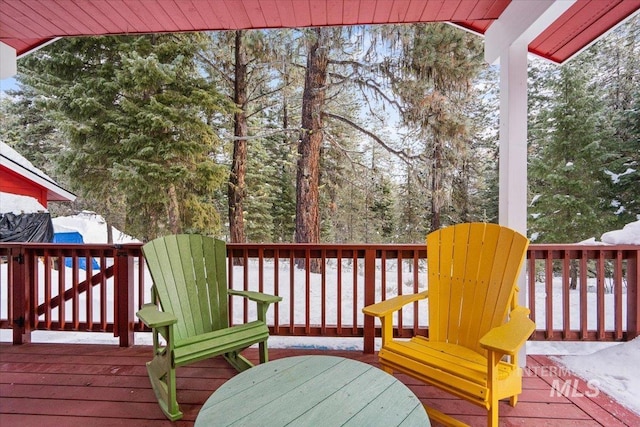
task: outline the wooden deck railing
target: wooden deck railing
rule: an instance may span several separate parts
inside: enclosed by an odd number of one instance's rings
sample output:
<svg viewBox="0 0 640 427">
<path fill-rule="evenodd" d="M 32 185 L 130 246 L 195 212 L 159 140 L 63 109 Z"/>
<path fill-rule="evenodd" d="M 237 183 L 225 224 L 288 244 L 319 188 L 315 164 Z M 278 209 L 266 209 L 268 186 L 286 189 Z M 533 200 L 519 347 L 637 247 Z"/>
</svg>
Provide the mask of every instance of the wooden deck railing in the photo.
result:
<svg viewBox="0 0 640 427">
<path fill-rule="evenodd" d="M 426 246 L 420 245 L 248 244 L 228 244 L 229 280 L 233 288 L 257 290 L 282 296 L 284 300 L 268 312 L 273 335 L 304 336 L 363 337 L 365 352 L 373 351 L 375 336 L 379 335 L 379 326 L 360 312 L 363 306 L 400 294 L 411 293 L 426 289 Z M 135 317 L 135 312 L 142 303 L 149 301 L 151 280 L 145 268 L 139 244 L 115 245 L 2 243 L 0 247 L 0 328 L 13 328 L 13 343 L 29 342 L 32 330 L 91 331 L 112 332 L 122 346 L 133 345 L 133 332 L 145 330 Z M 640 335 L 639 295 L 638 291 L 640 246 L 530 245 L 525 283 L 528 291 L 527 301 L 538 328 L 531 339 L 540 340 L 570 340 L 625 341 Z M 396 332 L 400 337 L 428 333 L 426 305 L 421 301 L 403 309 L 396 319 Z M 234 300 L 230 310 L 233 324 L 243 322 L 255 315 L 250 304 Z"/>
</svg>

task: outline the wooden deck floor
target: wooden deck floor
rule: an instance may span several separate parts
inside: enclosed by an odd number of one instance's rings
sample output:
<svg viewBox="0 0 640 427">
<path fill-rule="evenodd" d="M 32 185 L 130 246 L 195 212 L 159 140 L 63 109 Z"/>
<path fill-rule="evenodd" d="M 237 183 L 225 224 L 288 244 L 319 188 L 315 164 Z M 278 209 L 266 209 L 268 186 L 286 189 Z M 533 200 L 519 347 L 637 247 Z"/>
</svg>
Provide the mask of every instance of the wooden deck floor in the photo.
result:
<svg viewBox="0 0 640 427">
<path fill-rule="evenodd" d="M 18 346 L 0 343 L 0 426 L 171 426 L 192 426 L 202 404 L 214 390 L 235 374 L 221 357 L 178 369 L 178 398 L 185 416 L 182 420 L 172 423 L 165 419 L 156 402 L 146 374 L 145 363 L 150 357 L 151 348 L 144 346 L 121 348 L 115 346 L 91 344 L 29 344 Z M 501 426 L 640 426 L 640 416 L 626 409 L 602 393 L 594 395 L 584 382 L 564 372 L 546 356 L 529 356 L 523 392 L 515 409 L 501 402 L 500 412 Z M 399 376 L 424 403 L 474 426 L 485 425 L 485 417 L 482 409 L 406 377 Z M 288 349 L 270 349 L 271 359 L 303 354 L 328 354 L 350 358 L 376 365 L 377 355 L 366 355 L 360 352 Z M 565 387 L 566 397 L 551 390 L 554 383 Z M 250 349 L 244 354 L 257 361 L 257 351 Z"/>
</svg>

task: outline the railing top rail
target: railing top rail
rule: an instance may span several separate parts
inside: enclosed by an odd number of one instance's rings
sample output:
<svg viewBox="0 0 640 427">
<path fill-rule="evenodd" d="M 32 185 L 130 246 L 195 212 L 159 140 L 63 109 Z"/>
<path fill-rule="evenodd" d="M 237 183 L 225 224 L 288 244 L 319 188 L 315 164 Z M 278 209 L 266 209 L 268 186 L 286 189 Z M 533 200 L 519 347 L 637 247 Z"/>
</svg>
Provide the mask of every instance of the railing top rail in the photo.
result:
<svg viewBox="0 0 640 427">
<path fill-rule="evenodd" d="M 529 244 L 529 250 L 547 250 L 562 249 L 569 248 L 567 249 L 592 250 L 640 250 L 640 245 L 625 244 L 619 245 L 621 244 L 610 245 L 612 244 L 585 244 L 575 243 L 571 244 L 567 243 L 560 244 Z"/>
</svg>

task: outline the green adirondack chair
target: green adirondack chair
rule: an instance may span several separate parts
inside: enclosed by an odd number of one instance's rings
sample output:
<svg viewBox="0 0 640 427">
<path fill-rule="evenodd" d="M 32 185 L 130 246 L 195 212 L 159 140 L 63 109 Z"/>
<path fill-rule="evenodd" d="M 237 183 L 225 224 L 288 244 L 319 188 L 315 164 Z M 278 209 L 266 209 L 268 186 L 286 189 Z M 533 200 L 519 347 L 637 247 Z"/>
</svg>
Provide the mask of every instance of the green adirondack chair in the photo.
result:
<svg viewBox="0 0 640 427">
<path fill-rule="evenodd" d="M 155 303 L 145 304 L 136 314 L 153 332 L 154 357 L 147 365 L 148 375 L 161 408 L 169 419 L 176 420 L 182 417 L 176 397 L 176 368 L 203 359 L 221 355 L 240 372 L 254 365 L 239 353 L 253 344 L 259 343 L 260 363 L 268 362 L 267 342 L 269 332 L 266 322 L 266 314 L 270 304 L 281 301 L 280 297 L 249 291 L 239 291 L 227 289 L 226 246 L 224 242 L 213 238 L 195 235 L 174 235 L 158 238 L 144 245 L 142 249 L 153 280 L 153 295 L 160 303 L 161 311 Z M 242 296 L 257 303 L 257 320 L 241 325 L 229 326 L 228 303 L 230 295 Z"/>
</svg>

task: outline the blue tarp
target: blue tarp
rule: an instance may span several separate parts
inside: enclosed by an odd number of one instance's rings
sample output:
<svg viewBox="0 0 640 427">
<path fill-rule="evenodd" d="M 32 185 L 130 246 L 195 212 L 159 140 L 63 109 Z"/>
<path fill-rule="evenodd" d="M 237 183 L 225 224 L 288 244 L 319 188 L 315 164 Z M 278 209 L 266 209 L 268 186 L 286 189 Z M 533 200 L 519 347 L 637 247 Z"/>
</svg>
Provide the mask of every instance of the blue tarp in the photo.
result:
<svg viewBox="0 0 640 427">
<path fill-rule="evenodd" d="M 59 233 L 54 233 L 53 239 L 53 243 L 84 243 L 82 235 L 78 232 L 61 232 Z M 86 271 L 86 258 L 81 256 L 78 260 L 79 268 Z M 93 270 L 100 270 L 100 267 L 98 263 L 95 259 L 92 259 L 92 266 Z M 65 260 L 65 266 L 71 268 L 72 266 L 72 258 L 66 257 Z"/>
</svg>

